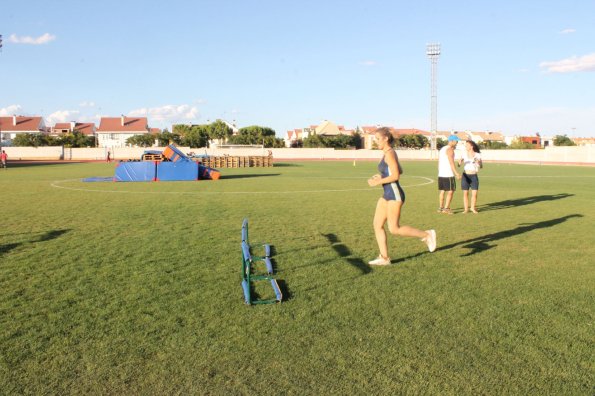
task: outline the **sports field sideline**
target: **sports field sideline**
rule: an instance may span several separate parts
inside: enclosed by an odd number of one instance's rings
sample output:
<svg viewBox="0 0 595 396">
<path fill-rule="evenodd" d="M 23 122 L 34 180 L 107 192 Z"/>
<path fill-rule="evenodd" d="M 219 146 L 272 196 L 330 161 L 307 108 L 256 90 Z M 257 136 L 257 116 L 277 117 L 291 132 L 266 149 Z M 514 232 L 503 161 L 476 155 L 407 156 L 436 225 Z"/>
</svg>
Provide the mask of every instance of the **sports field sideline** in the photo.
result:
<svg viewBox="0 0 595 396">
<path fill-rule="evenodd" d="M 377 171 L 375 162 L 277 162 L 273 168 L 224 169 L 219 181 L 135 183 L 82 183 L 81 178 L 113 175 L 114 164 L 90 163 L 44 165 L 22 164 L 0 171 L 2 205 L 0 248 L 0 394 L 388 394 L 411 393 L 450 394 L 592 394 L 595 384 L 595 239 L 593 235 L 595 210 L 595 168 L 583 167 L 486 164 L 480 175 L 479 214 L 437 214 L 436 162 L 404 162 L 402 182 L 407 198 L 401 222 L 423 229 L 436 228 L 439 249 L 431 254 L 418 240 L 389 237 L 392 266 L 377 268 L 366 264 L 378 254 L 371 223 L 380 189 L 367 187 L 366 179 Z M 243 217 L 250 220 L 250 240 L 269 242 L 273 247 L 273 260 L 285 296 L 281 304 L 249 307 L 242 302 L 240 232 Z M 462 197 L 458 190 L 452 204 L 460 212 Z M 256 290 L 265 297 L 269 289 Z"/>
</svg>

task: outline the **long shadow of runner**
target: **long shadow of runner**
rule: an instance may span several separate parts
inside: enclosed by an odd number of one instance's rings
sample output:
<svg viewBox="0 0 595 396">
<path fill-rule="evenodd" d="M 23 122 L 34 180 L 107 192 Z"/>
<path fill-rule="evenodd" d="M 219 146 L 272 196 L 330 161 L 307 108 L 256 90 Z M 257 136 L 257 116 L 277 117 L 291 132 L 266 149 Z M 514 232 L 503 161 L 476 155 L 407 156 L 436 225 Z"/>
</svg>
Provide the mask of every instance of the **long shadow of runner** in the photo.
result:
<svg viewBox="0 0 595 396">
<path fill-rule="evenodd" d="M 223 175 L 222 174 L 221 179 L 237 179 L 250 178 L 263 177 L 278 176 L 281 174 L 277 173 L 269 173 L 267 174 L 250 174 L 230 175 Z"/>
<path fill-rule="evenodd" d="M 69 232 L 69 229 L 65 229 L 63 230 L 54 230 L 46 232 L 39 236 L 35 238 L 33 238 L 29 241 L 13 243 L 10 244 L 0 245 L 0 256 L 1 256 L 22 245 L 26 243 L 32 243 L 43 242 L 51 240 L 57 238 L 63 234 Z M 14 234 L 17 235 L 22 235 L 26 233 L 24 233 Z"/>
<path fill-rule="evenodd" d="M 363 275 L 370 273 L 372 271 L 369 265 L 366 264 L 361 258 L 351 257 L 352 253 L 348 247 L 340 241 L 338 237 L 332 233 L 327 234 L 322 234 L 329 242 L 331 246 L 336 253 L 348 263 L 353 266 L 357 268 L 361 271 Z"/>
<path fill-rule="evenodd" d="M 461 246 L 472 250 L 468 253 L 461 255 L 462 258 L 488 250 L 497 246 L 497 245 L 489 243 L 522 234 L 536 229 L 547 228 L 560 224 L 571 218 L 580 218 L 585 216 L 578 214 L 572 214 L 554 219 L 520 226 L 516 228 L 485 235 L 480 237 L 470 239 L 443 246 L 438 248 L 437 251 L 446 250 Z M 421 253 L 400 259 L 395 262 L 406 261 L 427 253 L 426 251 Z"/>
<path fill-rule="evenodd" d="M 574 196 L 574 194 L 562 193 L 561 194 L 545 195 L 535 196 L 496 202 L 481 205 L 477 208 L 482 212 L 487 211 L 505 209 L 515 207 L 533 204 L 538 202 L 549 201 L 557 200 L 569 197 Z"/>
</svg>

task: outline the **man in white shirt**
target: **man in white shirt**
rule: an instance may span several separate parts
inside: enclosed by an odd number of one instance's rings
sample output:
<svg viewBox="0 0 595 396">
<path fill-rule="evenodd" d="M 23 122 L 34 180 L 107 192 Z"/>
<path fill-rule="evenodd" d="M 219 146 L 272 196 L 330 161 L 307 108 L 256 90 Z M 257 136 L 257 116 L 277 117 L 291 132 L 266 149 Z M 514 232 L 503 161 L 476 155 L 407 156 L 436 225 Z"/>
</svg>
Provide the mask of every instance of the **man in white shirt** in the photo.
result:
<svg viewBox="0 0 595 396">
<path fill-rule="evenodd" d="M 458 136 L 454 135 L 450 135 L 448 138 L 448 143 L 440 149 L 438 167 L 438 188 L 440 192 L 439 197 L 439 213 L 452 214 L 450 207 L 454 192 L 456 189 L 456 179 L 461 179 L 461 175 L 456 170 L 454 158 L 454 150 L 459 140 Z"/>
</svg>

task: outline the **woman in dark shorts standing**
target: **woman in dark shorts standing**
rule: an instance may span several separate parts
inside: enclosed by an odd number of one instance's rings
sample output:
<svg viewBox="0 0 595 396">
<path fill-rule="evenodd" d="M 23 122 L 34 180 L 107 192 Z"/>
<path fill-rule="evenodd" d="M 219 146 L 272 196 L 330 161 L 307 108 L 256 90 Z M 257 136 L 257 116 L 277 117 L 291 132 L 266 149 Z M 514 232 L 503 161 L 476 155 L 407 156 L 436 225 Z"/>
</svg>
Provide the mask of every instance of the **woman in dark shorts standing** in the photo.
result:
<svg viewBox="0 0 595 396">
<path fill-rule="evenodd" d="M 375 138 L 379 149 L 383 150 L 384 155 L 378 166 L 379 173 L 368 180 L 368 184 L 372 187 L 382 185 L 384 190 L 383 197 L 378 199 L 373 224 L 376 238 L 380 252 L 379 257 L 369 262 L 370 265 L 389 265 L 391 262 L 388 252 L 387 237 L 384 225 L 388 223 L 389 232 L 394 235 L 419 238 L 426 243 L 430 252 L 436 251 L 436 234 L 434 230 L 422 231 L 409 226 L 403 226 L 399 224 L 401 209 L 405 201 L 405 195 L 399 183 L 399 179 L 402 171 L 397 155 L 392 146 L 394 139 L 388 128 L 378 128 L 375 132 Z"/>
<path fill-rule="evenodd" d="M 459 166 L 464 163 L 464 170 L 461 181 L 461 188 L 463 192 L 464 210 L 462 213 L 468 213 L 469 209 L 469 189 L 471 189 L 471 203 L 470 207 L 472 212 L 476 214 L 478 213 L 476 207 L 479 184 L 478 175 L 479 169 L 482 168 L 482 163 L 479 146 L 471 140 L 467 140 L 465 144 L 466 149 L 462 157 L 459 161 Z"/>
</svg>

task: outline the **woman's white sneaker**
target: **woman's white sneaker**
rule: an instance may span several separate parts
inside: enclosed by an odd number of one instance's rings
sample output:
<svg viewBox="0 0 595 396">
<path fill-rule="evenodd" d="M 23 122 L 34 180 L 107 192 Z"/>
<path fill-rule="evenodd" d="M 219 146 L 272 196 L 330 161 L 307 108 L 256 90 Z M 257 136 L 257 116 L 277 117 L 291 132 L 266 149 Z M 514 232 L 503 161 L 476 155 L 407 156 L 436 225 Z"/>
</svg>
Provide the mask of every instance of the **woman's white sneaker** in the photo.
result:
<svg viewBox="0 0 595 396">
<path fill-rule="evenodd" d="M 381 256 L 379 256 L 379 257 L 373 260 L 368 262 L 369 265 L 374 265 L 383 266 L 390 265 L 391 263 L 390 257 L 384 258 Z"/>
<path fill-rule="evenodd" d="M 427 230 L 428 236 L 422 240 L 427 244 L 429 252 L 434 252 L 436 249 L 437 243 L 435 230 Z"/>
</svg>

